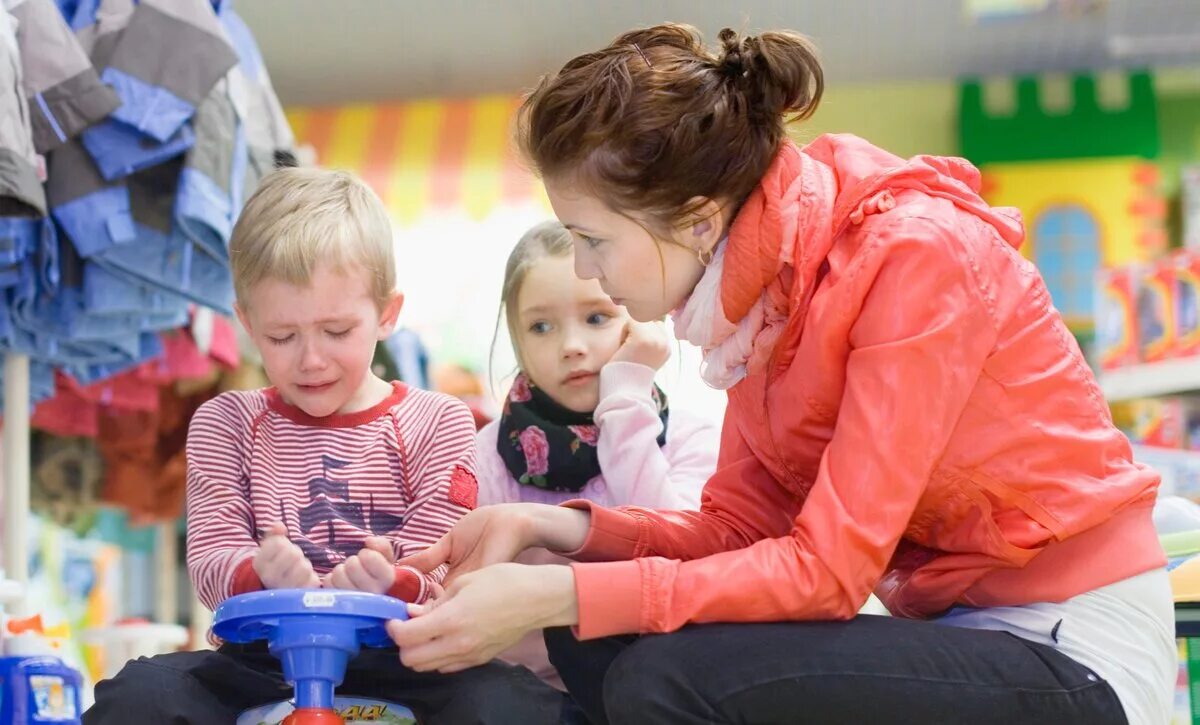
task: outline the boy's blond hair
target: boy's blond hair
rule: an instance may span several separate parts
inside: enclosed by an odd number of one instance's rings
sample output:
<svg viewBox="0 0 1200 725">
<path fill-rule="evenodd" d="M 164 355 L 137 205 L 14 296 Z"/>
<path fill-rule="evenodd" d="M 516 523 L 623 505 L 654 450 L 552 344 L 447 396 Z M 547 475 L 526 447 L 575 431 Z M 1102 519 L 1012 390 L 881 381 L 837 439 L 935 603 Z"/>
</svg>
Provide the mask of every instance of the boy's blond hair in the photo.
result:
<svg viewBox="0 0 1200 725">
<path fill-rule="evenodd" d="M 381 200 L 365 183 L 350 173 L 308 167 L 280 169 L 266 176 L 246 204 L 232 233 L 230 255 L 234 287 L 239 304 L 245 306 L 250 289 L 264 278 L 273 278 L 298 286 L 307 285 L 318 265 L 327 264 L 342 272 L 361 270 L 366 273 L 372 296 L 381 310 L 395 293 L 396 282 L 395 261 L 391 223 Z"/>
</svg>

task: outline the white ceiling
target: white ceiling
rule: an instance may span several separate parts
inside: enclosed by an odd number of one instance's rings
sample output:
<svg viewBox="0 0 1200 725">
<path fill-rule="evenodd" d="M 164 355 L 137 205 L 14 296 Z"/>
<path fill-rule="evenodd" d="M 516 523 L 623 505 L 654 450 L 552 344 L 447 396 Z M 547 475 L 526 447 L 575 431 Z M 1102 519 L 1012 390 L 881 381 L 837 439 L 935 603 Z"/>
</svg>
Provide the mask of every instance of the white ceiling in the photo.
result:
<svg viewBox="0 0 1200 725">
<path fill-rule="evenodd" d="M 1070 10 L 1055 10 L 1033 16 L 974 23 L 966 17 L 963 0 L 748 0 L 737 2 L 666 0 L 510 0 L 506 1 L 430 0 L 239 0 L 237 7 L 255 33 L 284 104 L 318 105 L 353 101 L 520 91 L 576 54 L 602 46 L 624 30 L 663 21 L 691 22 L 712 38 L 724 26 L 751 31 L 786 27 L 806 33 L 819 43 L 830 82 L 952 78 L 964 75 L 1076 70 L 1122 66 L 1200 65 L 1200 0 L 1044 0 Z"/>
</svg>

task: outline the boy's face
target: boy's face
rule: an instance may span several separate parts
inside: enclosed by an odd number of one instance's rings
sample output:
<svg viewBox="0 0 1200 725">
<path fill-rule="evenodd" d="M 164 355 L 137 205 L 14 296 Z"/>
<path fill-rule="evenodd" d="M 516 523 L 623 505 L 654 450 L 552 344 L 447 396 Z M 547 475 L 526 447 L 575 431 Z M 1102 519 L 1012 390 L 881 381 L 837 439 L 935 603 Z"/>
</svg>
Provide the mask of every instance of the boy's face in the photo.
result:
<svg viewBox="0 0 1200 725">
<path fill-rule="evenodd" d="M 373 377 L 370 370 L 376 343 L 392 334 L 404 298 L 398 292 L 381 312 L 371 296 L 364 269 L 352 269 L 343 273 L 321 264 L 314 272 L 308 286 L 300 287 L 272 278 L 264 279 L 252 287 L 238 315 L 260 352 L 267 376 L 286 401 L 314 417 L 354 412 L 368 408 L 379 401 L 370 400 Z"/>
</svg>

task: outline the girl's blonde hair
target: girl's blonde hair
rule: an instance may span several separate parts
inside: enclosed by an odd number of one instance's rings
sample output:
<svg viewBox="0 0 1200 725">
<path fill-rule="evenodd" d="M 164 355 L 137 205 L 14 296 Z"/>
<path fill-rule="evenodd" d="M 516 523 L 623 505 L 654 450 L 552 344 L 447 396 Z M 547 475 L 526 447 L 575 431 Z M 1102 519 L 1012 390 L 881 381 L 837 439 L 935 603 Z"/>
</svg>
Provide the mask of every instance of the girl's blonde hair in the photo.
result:
<svg viewBox="0 0 1200 725">
<path fill-rule="evenodd" d="M 507 260 L 491 350 L 493 360 L 501 317 L 505 320 L 516 359 L 521 368 L 525 367 L 519 341 L 517 299 L 528 272 L 537 261 L 546 258 L 559 258 L 571 255 L 573 250 L 571 233 L 557 220 L 549 220 L 536 225 L 525 232 L 511 252 Z"/>
</svg>

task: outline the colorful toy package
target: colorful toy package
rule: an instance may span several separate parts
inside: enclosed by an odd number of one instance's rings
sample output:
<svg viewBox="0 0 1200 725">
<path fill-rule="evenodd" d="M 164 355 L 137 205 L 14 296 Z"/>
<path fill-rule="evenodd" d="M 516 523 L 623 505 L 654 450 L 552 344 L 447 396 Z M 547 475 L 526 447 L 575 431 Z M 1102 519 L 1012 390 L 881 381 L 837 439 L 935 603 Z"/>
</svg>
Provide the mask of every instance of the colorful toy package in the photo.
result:
<svg viewBox="0 0 1200 725">
<path fill-rule="evenodd" d="M 1142 362 L 1156 362 L 1172 357 L 1176 351 L 1175 296 L 1176 292 L 1175 265 L 1170 258 L 1138 267 L 1140 283 L 1137 290 L 1137 323 Z"/>
<path fill-rule="evenodd" d="M 1109 370 L 1137 363 L 1140 359 L 1140 348 L 1138 334 L 1138 279 L 1134 269 L 1129 267 L 1101 268 L 1096 275 L 1095 326 L 1095 339 L 1097 360 L 1102 369 Z"/>
<path fill-rule="evenodd" d="M 1187 412 L 1190 406 L 1180 397 L 1134 399 L 1112 404 L 1113 421 L 1134 445 L 1180 450 L 1184 448 L 1187 437 Z"/>
<path fill-rule="evenodd" d="M 1188 356 L 1200 354 L 1200 250 L 1184 250 L 1173 258 L 1175 269 L 1174 318 L 1177 356 Z"/>
</svg>

